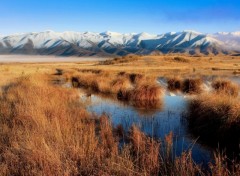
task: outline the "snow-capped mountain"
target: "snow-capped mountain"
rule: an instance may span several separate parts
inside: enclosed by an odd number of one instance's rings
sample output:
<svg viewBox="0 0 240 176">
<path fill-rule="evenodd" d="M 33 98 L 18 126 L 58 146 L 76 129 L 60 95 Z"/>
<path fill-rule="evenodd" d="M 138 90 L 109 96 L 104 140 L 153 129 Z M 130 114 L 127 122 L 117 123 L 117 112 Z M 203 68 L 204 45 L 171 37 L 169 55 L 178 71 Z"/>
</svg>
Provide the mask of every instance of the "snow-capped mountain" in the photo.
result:
<svg viewBox="0 0 240 176">
<path fill-rule="evenodd" d="M 212 35 L 212 37 L 216 38 L 216 39 L 224 42 L 226 46 L 229 50 L 240 50 L 240 31 L 236 32 L 219 32 L 215 34 Z"/>
<path fill-rule="evenodd" d="M 159 35 L 153 35 L 146 33 L 134 34 L 136 33 L 124 34 L 113 32 L 94 33 L 90 32 L 81 33 L 77 32 L 66 32 L 60 33 L 52 31 L 46 31 L 44 32 L 34 33 L 18 34 L 7 36 L 0 36 L 0 54 L 38 54 L 43 55 L 82 56 L 86 55 L 90 56 L 95 55 L 124 55 L 132 53 L 139 54 L 150 54 L 153 52 L 164 53 L 162 54 L 171 53 L 205 54 L 225 54 L 234 53 L 240 51 L 240 32 L 230 33 L 203 34 L 195 31 L 172 32 Z"/>
</svg>

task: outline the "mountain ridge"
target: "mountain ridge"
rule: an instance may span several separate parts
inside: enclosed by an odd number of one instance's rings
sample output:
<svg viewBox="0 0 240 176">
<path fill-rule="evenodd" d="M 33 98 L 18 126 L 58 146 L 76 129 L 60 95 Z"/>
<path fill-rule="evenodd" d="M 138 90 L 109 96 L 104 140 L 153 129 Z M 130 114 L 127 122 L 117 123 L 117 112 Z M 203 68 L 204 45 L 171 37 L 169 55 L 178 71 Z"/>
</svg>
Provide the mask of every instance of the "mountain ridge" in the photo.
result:
<svg viewBox="0 0 240 176">
<path fill-rule="evenodd" d="M 49 55 L 72 56 L 113 56 L 111 55 L 120 56 L 130 54 L 146 54 L 157 53 L 161 54 L 178 53 L 183 53 L 192 55 L 197 54 L 212 55 L 223 54 L 233 54 L 240 53 L 240 32 L 220 32 L 212 34 L 205 34 L 195 31 L 187 30 L 180 32 L 171 32 L 157 35 L 144 32 L 138 34 L 136 33 L 128 33 L 124 34 L 115 32 L 108 31 L 100 33 L 88 32 L 78 32 L 68 31 L 60 33 L 49 30 L 42 32 L 35 32 L 16 34 L 5 36 L 0 35 L 0 54 L 24 54 Z"/>
</svg>

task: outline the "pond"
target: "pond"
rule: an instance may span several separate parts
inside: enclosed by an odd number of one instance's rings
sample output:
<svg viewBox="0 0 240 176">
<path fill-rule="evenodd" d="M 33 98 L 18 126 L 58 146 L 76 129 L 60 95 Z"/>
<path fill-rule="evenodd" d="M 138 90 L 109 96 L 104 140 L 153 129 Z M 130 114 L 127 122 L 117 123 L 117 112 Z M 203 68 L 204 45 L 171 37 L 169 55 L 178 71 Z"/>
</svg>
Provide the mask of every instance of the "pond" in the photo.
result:
<svg viewBox="0 0 240 176">
<path fill-rule="evenodd" d="M 142 108 L 142 104 L 135 104 L 118 100 L 114 97 L 97 94 L 92 92 L 89 94 L 83 89 L 79 89 L 81 96 L 81 100 L 86 106 L 88 111 L 98 116 L 104 114 L 108 115 L 114 127 L 115 126 L 122 125 L 125 131 L 127 131 L 134 125 L 138 126 L 141 130 L 143 132 L 147 135 L 163 142 L 166 135 L 168 135 L 171 131 L 173 134 L 173 147 L 172 154 L 173 158 L 181 155 L 182 152 L 191 150 L 193 159 L 197 164 L 201 164 L 206 167 L 209 162 L 213 161 L 213 149 L 203 144 L 196 136 L 192 136 L 187 127 L 187 123 L 184 117 L 187 111 L 188 105 L 188 100 L 192 97 L 180 92 L 175 93 L 167 91 L 167 80 L 163 77 L 159 77 L 158 82 L 164 89 L 164 95 L 162 99 L 149 105 L 143 104 L 146 108 Z M 207 76 L 203 77 L 203 87 L 204 91 L 212 91 L 211 82 L 218 77 L 216 76 Z M 227 77 L 226 78 L 240 85 L 240 77 L 237 76 Z M 66 87 L 71 87 L 71 85 L 67 85 Z"/>
<path fill-rule="evenodd" d="M 82 100 L 87 104 L 87 110 L 99 116 L 104 113 L 108 115 L 111 121 L 114 126 L 121 124 L 127 132 L 132 125 L 136 125 L 146 134 L 157 139 L 162 139 L 171 132 L 173 132 L 173 144 L 172 157 L 180 156 L 183 151 L 191 150 L 193 159 L 196 163 L 205 165 L 211 160 L 212 156 L 212 150 L 203 145 L 199 143 L 197 139 L 191 136 L 187 131 L 186 121 L 184 120 L 183 115 L 186 111 L 187 105 L 187 98 L 181 95 L 177 96 L 171 96 L 166 94 L 163 98 L 163 103 L 160 103 L 160 107 L 156 109 L 148 109 L 148 110 L 133 106 L 128 104 L 111 98 L 103 97 L 99 95 L 95 94 L 91 94 L 91 96 L 82 96 Z"/>
</svg>

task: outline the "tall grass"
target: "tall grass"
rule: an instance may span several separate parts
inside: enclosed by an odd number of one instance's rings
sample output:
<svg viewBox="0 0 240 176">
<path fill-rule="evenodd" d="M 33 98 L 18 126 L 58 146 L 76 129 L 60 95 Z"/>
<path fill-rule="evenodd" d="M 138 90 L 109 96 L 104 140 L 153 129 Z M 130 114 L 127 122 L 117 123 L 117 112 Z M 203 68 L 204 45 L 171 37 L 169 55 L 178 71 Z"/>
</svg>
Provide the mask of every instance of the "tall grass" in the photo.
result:
<svg viewBox="0 0 240 176">
<path fill-rule="evenodd" d="M 159 100 L 161 98 L 162 92 L 162 88 L 159 86 L 154 84 L 152 85 L 142 85 L 138 86 L 129 93 L 130 94 L 129 96 L 130 98 L 128 99 L 135 101 L 146 101 Z"/>
<path fill-rule="evenodd" d="M 112 92 L 117 94 L 118 93 L 121 91 L 122 92 L 130 90 L 134 87 L 133 86 L 130 81 L 130 80 L 125 77 L 117 77 L 116 79 L 112 81 L 111 86 L 111 90 Z"/>
<path fill-rule="evenodd" d="M 190 94 L 198 94 L 202 92 L 202 79 L 198 78 L 188 78 L 184 79 L 179 77 L 168 77 L 167 80 L 168 90 L 173 91 L 181 90 L 182 92 Z"/>
<path fill-rule="evenodd" d="M 197 97 L 190 102 L 189 107 L 189 111 L 188 120 L 191 131 L 200 136 L 201 139 L 207 141 L 207 142 L 216 146 L 220 141 L 220 147 L 224 147 L 226 146 L 232 148 L 239 149 L 240 135 L 240 103 L 239 98 L 234 98 L 230 96 L 222 94 L 204 94 Z"/>
<path fill-rule="evenodd" d="M 187 78 L 189 79 L 185 79 L 182 84 L 182 91 L 186 93 L 192 94 L 201 93 L 202 91 L 202 80 L 199 78 Z"/>
<path fill-rule="evenodd" d="M 104 61 L 100 61 L 99 64 L 100 65 L 109 65 L 120 64 L 132 62 L 139 60 L 141 57 L 136 55 L 129 55 L 125 56 L 112 59 L 109 59 Z"/>
<path fill-rule="evenodd" d="M 216 93 L 225 94 L 237 97 L 239 93 L 239 87 L 238 85 L 233 83 L 229 80 L 219 79 L 213 81 L 212 86 L 214 89 Z"/>
<path fill-rule="evenodd" d="M 117 98 L 125 100 L 143 101 L 147 100 L 150 101 L 154 100 L 159 99 L 162 91 L 160 86 L 156 85 L 155 81 L 157 80 L 155 78 L 145 77 L 144 75 L 138 74 L 128 74 L 124 72 L 120 72 L 119 74 L 113 74 L 111 75 L 103 72 L 97 73 L 93 72 L 89 72 L 83 73 L 85 72 L 77 74 L 77 75 L 72 77 L 72 83 L 74 87 L 80 87 L 89 88 L 94 91 L 107 94 L 116 94 Z"/>
<path fill-rule="evenodd" d="M 145 77 L 143 76 L 145 75 L 133 73 L 131 74 L 129 74 L 129 79 L 130 79 L 132 83 L 137 84 L 138 82 L 138 84 L 143 81 Z"/>
<path fill-rule="evenodd" d="M 181 90 L 182 86 L 182 79 L 178 77 L 169 77 L 171 78 L 167 78 L 168 88 L 171 92 L 172 91 Z"/>
<path fill-rule="evenodd" d="M 107 116 L 103 115 L 99 118 L 92 117 L 88 112 L 82 108 L 76 90 L 65 89 L 47 84 L 44 77 L 30 77 L 20 79 L 16 82 L 5 87 L 0 99 L 0 175 L 199 175 L 203 173 L 199 168 L 192 160 L 191 155 L 184 155 L 172 161 L 160 155 L 161 143 L 145 135 L 136 127 L 132 127 L 129 133 L 124 133 L 122 127 L 114 130 Z M 128 141 L 123 146 L 118 142 L 124 135 Z M 172 137 L 167 137 L 167 142 L 171 144 Z M 213 165 L 213 171 L 217 170 L 219 165 Z M 226 175 L 231 175 L 233 172 L 227 169 Z M 118 130 L 118 135 L 115 134 Z"/>
<path fill-rule="evenodd" d="M 177 62 L 189 63 L 191 61 L 189 59 L 182 57 L 177 56 L 172 59 Z"/>
</svg>

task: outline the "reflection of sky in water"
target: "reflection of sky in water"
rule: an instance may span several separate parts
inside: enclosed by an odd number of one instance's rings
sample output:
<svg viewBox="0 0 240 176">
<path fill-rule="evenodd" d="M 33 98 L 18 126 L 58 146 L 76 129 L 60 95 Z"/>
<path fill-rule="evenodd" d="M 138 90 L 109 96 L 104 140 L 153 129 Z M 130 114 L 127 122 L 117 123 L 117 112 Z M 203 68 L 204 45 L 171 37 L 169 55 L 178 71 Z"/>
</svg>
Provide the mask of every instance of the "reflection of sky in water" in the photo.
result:
<svg viewBox="0 0 240 176">
<path fill-rule="evenodd" d="M 231 77 L 230 80 L 240 85 L 240 76 L 233 76 L 235 77 Z"/>
<path fill-rule="evenodd" d="M 89 98 L 90 104 L 89 102 L 88 110 L 99 115 L 105 113 L 109 115 L 112 121 L 113 125 L 122 124 L 125 130 L 130 128 L 134 123 L 141 128 L 141 130 L 150 136 L 157 138 L 164 139 L 165 135 L 172 131 L 174 134 L 174 145 L 173 154 L 178 156 L 184 151 L 192 147 L 192 153 L 194 160 L 198 163 L 202 163 L 206 164 L 210 159 L 211 152 L 210 152 L 204 147 L 199 144 L 194 142 L 195 140 L 190 137 L 187 133 L 184 124 L 184 120 L 181 118 L 186 109 L 186 100 L 181 96 L 164 96 L 164 106 L 162 110 L 156 110 L 148 113 L 133 107 L 125 105 L 119 102 L 110 99 L 102 98 L 93 95 Z"/>
</svg>

